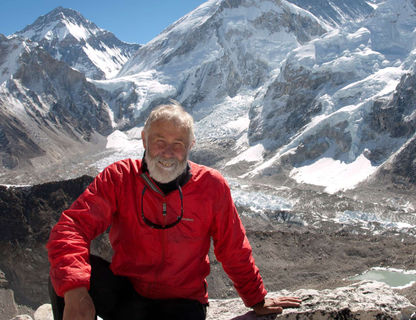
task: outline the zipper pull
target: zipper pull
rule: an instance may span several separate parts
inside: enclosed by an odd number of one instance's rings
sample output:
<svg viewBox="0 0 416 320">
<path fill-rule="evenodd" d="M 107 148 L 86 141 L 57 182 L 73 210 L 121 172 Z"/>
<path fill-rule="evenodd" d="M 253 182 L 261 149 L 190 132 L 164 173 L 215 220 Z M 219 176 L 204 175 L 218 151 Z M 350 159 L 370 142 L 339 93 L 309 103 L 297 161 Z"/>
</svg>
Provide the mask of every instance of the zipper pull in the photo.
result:
<svg viewBox="0 0 416 320">
<path fill-rule="evenodd" d="M 167 212 L 167 209 L 166 202 L 163 202 L 163 212 L 162 210 L 163 216 L 166 216 Z"/>
</svg>

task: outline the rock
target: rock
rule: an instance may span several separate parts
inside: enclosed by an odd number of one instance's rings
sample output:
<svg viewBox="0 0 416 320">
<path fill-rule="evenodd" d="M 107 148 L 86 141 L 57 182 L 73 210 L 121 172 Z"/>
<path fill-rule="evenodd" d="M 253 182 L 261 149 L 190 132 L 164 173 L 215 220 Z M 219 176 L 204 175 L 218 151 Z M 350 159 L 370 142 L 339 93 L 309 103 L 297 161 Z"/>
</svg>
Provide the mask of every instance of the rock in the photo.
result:
<svg viewBox="0 0 416 320">
<path fill-rule="evenodd" d="M 34 320 L 53 320 L 53 318 L 52 309 L 50 304 L 43 304 L 36 310 L 34 316 Z"/>
<path fill-rule="evenodd" d="M 259 320 L 263 319 L 324 320 L 342 319 L 361 320 L 388 319 L 395 320 L 411 320 L 416 319 L 416 306 L 412 305 L 406 298 L 398 294 L 389 286 L 379 282 L 367 281 L 362 281 L 346 287 L 341 287 L 334 289 L 319 290 L 303 289 L 292 292 L 285 291 L 270 293 L 269 297 L 288 296 L 296 296 L 303 300 L 302 305 L 299 309 L 285 309 L 283 313 L 279 315 L 269 315 L 261 317 L 257 317 L 251 309 L 244 306 L 242 300 L 238 298 L 230 299 L 211 299 L 206 320 Z M 34 316 L 35 320 L 53 320 L 50 304 L 44 304 L 36 311 Z M 16 317 L 11 320 L 26 319 L 28 320 L 32 318 L 20 318 Z"/>
<path fill-rule="evenodd" d="M 307 289 L 303 289 L 292 292 L 284 291 L 270 294 L 269 297 L 286 296 L 296 296 L 303 300 L 301 308 L 297 309 L 285 309 L 281 315 L 272 315 L 261 317 L 257 317 L 251 309 L 245 307 L 242 303 L 240 299 L 218 300 L 211 300 L 207 320 L 221 319 L 226 320 L 233 319 L 233 320 L 268 319 L 296 319 L 298 320 L 339 319 L 371 320 L 376 319 L 411 319 L 412 313 L 416 311 L 416 306 L 412 305 L 406 298 L 397 294 L 388 286 L 379 282 L 363 281 L 346 287 L 342 287 L 331 290 L 327 289 L 322 291 Z"/>
<path fill-rule="evenodd" d="M 92 181 L 91 177 L 85 176 L 75 180 L 71 180 L 64 182 L 52 182 L 29 188 L 22 187 L 18 188 L 0 186 L 0 212 L 7 212 L 7 215 L 0 215 L 0 251 L 2 255 L 0 262 L 0 269 L 6 276 L 2 277 L 0 272 L 0 286 L 4 285 L 13 290 L 16 301 L 19 305 L 26 305 L 34 309 L 49 300 L 47 287 L 49 264 L 45 246 L 51 229 L 58 219 L 62 211 L 68 207 L 88 185 Z"/>
<path fill-rule="evenodd" d="M 0 289 L 0 320 L 7 320 L 17 315 L 17 313 L 18 313 L 16 304 L 14 300 L 14 295 L 12 290 L 8 289 Z"/>
<path fill-rule="evenodd" d="M 8 287 L 8 282 L 3 271 L 1 269 L 0 272 L 0 288 L 7 289 Z"/>
<path fill-rule="evenodd" d="M 15 317 L 10 320 L 33 320 L 33 318 L 31 316 L 27 315 L 19 315 Z"/>
</svg>

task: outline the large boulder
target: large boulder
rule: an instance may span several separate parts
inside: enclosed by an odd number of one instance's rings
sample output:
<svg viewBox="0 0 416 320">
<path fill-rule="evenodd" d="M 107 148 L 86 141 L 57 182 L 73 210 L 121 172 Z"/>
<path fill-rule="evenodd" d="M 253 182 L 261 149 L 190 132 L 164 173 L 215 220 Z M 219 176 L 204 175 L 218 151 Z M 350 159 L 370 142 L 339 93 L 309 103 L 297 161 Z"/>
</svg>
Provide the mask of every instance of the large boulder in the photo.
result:
<svg viewBox="0 0 416 320">
<path fill-rule="evenodd" d="M 274 319 L 319 320 L 349 319 L 356 320 L 393 319 L 402 320 L 416 319 L 415 313 L 416 307 L 409 302 L 408 299 L 398 294 L 390 287 L 380 282 L 362 281 L 346 287 L 341 287 L 334 289 L 319 290 L 303 289 L 293 292 L 285 291 L 270 293 L 270 297 L 285 296 L 296 296 L 303 300 L 300 309 L 285 309 L 281 315 L 272 315 L 261 317 L 256 317 L 255 313 L 243 305 L 240 299 L 218 300 L 211 300 L 207 320 L 245 320 Z"/>
</svg>

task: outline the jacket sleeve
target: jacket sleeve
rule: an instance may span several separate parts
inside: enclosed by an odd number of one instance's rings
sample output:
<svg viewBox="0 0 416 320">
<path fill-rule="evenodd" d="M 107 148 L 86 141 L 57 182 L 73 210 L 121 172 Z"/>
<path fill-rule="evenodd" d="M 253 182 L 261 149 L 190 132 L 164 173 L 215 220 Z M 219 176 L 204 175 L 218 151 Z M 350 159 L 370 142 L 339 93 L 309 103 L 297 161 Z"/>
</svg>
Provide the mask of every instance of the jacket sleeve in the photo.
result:
<svg viewBox="0 0 416 320">
<path fill-rule="evenodd" d="M 97 176 L 94 180 L 72 205 L 69 209 L 63 212 L 59 220 L 52 230 L 47 244 L 49 263 L 50 261 L 50 276 L 52 284 L 56 292 L 59 296 L 63 296 L 65 292 L 71 289 L 79 287 L 87 287 L 89 290 L 91 269 L 89 262 L 90 241 L 96 237 L 107 229 L 111 222 L 111 217 L 116 209 L 116 183 L 117 171 L 110 166 Z"/>
<path fill-rule="evenodd" d="M 220 199 L 217 204 L 214 221 L 214 229 L 212 233 L 214 242 L 214 252 L 219 262 L 221 262 L 224 270 L 232 281 L 238 293 L 247 307 L 250 307 L 263 300 L 267 293 L 260 274 L 252 255 L 252 249 L 246 236 L 244 228 L 239 217 L 231 196 L 230 190 L 225 180 L 221 188 L 222 195 L 219 195 Z"/>
</svg>

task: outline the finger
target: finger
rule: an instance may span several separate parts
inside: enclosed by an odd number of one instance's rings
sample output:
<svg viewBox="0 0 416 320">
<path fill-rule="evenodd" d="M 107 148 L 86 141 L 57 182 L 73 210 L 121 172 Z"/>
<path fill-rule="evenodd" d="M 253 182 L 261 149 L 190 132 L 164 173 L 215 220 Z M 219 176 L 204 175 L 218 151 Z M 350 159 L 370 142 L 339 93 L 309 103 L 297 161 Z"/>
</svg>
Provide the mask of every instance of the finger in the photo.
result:
<svg viewBox="0 0 416 320">
<path fill-rule="evenodd" d="M 275 299 L 287 301 L 301 302 L 302 300 L 300 298 L 291 296 L 285 296 L 283 297 L 279 297 Z"/>
<path fill-rule="evenodd" d="M 295 307 L 299 307 L 301 301 L 297 299 L 290 299 L 286 300 L 277 298 L 275 298 L 268 304 L 272 306 L 277 306 L 285 308 Z"/>
<path fill-rule="evenodd" d="M 277 303 L 297 303 L 299 304 L 303 301 L 297 298 L 291 297 L 280 297 L 282 298 L 277 298 L 273 300 Z"/>
<path fill-rule="evenodd" d="M 283 308 L 295 308 L 300 307 L 300 303 L 296 302 L 283 302 L 285 303 L 280 303 L 277 305 Z"/>
</svg>

